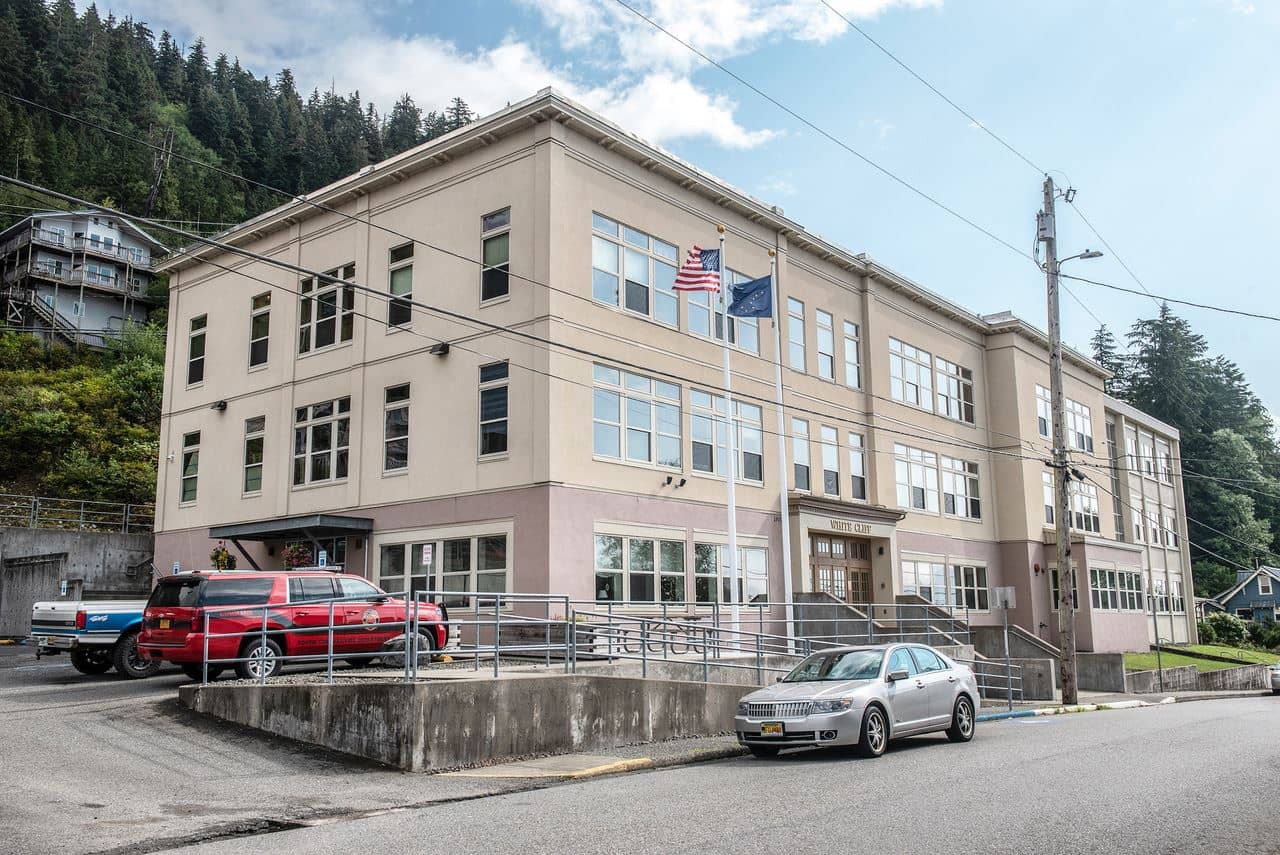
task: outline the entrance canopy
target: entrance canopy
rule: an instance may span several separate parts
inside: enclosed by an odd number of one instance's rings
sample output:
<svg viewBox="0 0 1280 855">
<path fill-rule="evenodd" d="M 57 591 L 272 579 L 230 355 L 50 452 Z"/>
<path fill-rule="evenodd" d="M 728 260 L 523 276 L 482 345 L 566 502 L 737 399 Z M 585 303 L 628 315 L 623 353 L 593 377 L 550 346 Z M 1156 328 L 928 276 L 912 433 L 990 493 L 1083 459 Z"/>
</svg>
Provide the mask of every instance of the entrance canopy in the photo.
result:
<svg viewBox="0 0 1280 855">
<path fill-rule="evenodd" d="M 335 515 L 319 514 L 274 519 L 265 521 L 210 527 L 209 534 L 210 538 L 236 541 L 240 540 L 259 541 L 294 540 L 313 541 L 326 538 L 369 535 L 373 527 L 373 519 Z"/>
</svg>

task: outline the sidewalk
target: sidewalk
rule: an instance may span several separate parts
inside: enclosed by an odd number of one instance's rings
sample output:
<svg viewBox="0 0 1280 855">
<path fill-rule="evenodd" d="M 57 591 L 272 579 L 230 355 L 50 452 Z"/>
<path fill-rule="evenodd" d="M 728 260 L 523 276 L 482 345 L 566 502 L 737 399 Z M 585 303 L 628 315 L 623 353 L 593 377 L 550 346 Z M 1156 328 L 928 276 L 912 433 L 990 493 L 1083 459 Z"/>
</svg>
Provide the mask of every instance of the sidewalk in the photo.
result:
<svg viewBox="0 0 1280 855">
<path fill-rule="evenodd" d="M 1210 692 L 1200 691 L 1181 691 L 1161 693 L 1135 694 L 1079 691 L 1077 706 L 1069 709 L 1074 710 L 1078 707 L 1089 707 L 1123 705 L 1122 707 L 1159 705 L 1165 703 L 1182 703 L 1207 700 L 1216 700 L 1270 696 L 1271 690 L 1254 690 Z M 1007 701 L 997 699 L 984 702 L 979 712 L 979 721 L 988 721 L 1006 717 L 1023 716 L 1040 711 L 1062 709 L 1060 692 L 1055 692 L 1055 700 L 1013 702 L 1011 710 Z"/>
</svg>

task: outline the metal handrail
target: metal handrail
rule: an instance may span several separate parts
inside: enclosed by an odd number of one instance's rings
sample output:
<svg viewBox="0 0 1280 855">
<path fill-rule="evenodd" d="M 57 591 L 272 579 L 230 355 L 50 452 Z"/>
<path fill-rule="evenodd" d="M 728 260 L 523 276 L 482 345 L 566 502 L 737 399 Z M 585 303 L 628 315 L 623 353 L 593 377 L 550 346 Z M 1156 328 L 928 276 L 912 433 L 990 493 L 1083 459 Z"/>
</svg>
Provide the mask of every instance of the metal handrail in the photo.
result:
<svg viewBox="0 0 1280 855">
<path fill-rule="evenodd" d="M 109 531 L 128 533 L 149 533 L 154 529 L 154 504 L 118 503 L 12 494 L 0 494 L 0 526 L 70 530 Z"/>
</svg>

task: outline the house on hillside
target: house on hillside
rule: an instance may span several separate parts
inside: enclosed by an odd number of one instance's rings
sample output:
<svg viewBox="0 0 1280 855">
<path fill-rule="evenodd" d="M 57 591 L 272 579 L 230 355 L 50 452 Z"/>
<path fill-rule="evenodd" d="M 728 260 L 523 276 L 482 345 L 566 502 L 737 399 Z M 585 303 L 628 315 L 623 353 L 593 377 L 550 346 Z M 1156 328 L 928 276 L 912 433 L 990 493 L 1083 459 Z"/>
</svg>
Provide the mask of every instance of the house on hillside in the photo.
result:
<svg viewBox="0 0 1280 855">
<path fill-rule="evenodd" d="M 1236 583 L 1232 588 L 1213 598 L 1207 606 L 1206 611 L 1227 611 L 1247 621 L 1276 621 L 1280 608 L 1280 568 L 1262 566 L 1252 571 L 1242 570 L 1238 572 Z"/>
<path fill-rule="evenodd" d="M 146 296 L 154 273 L 153 260 L 166 247 L 128 221 L 88 210 L 67 212 L 54 211 L 34 213 L 0 233 L 0 305 L 4 326 L 32 332 L 46 339 L 101 348 L 128 324 L 145 322 L 154 301 Z"/>
</svg>

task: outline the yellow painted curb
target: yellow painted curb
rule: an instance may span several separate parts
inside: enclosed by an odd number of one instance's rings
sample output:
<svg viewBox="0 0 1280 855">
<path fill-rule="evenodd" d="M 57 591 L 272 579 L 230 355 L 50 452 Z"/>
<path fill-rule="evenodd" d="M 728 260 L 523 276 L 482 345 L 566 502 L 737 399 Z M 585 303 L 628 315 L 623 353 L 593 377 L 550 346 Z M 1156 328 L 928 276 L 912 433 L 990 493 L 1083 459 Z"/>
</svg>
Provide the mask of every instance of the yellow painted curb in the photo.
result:
<svg viewBox="0 0 1280 855">
<path fill-rule="evenodd" d="M 0 639 L 0 646 L 13 645 L 17 643 L 11 639 Z"/>
<path fill-rule="evenodd" d="M 571 773 L 566 776 L 571 779 L 580 779 L 609 774 L 619 773 L 651 768 L 654 764 L 652 758 L 634 758 L 596 766 Z"/>
</svg>

